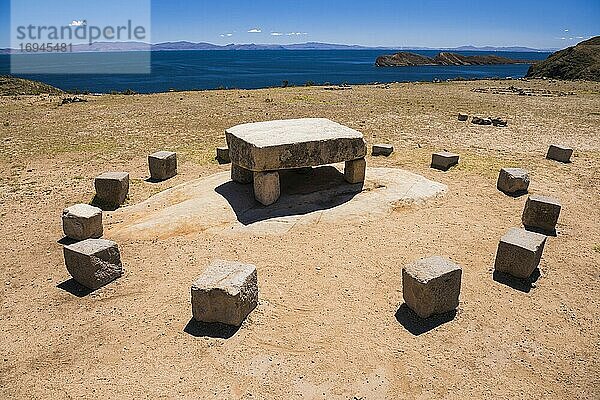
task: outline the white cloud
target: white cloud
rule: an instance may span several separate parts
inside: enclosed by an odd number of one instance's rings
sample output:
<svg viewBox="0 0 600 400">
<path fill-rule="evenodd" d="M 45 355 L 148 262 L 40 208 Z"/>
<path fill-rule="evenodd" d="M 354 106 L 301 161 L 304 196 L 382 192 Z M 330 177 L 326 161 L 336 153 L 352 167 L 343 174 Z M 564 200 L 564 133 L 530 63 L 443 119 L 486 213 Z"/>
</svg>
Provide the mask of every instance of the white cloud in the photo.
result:
<svg viewBox="0 0 600 400">
<path fill-rule="evenodd" d="M 232 37 L 233 35 L 233 33 L 223 33 L 225 34 L 221 34 L 220 37 Z"/>
<path fill-rule="evenodd" d="M 304 32 L 292 32 L 285 34 L 288 36 L 295 36 L 308 35 L 308 33 Z"/>
<path fill-rule="evenodd" d="M 247 31 L 249 33 L 262 33 L 262 32 L 261 28 L 253 28 Z"/>
<path fill-rule="evenodd" d="M 568 38 L 564 37 L 561 37 L 560 40 L 565 40 Z"/>
<path fill-rule="evenodd" d="M 271 36 L 283 36 L 283 33 L 277 32 L 271 32 Z"/>
<path fill-rule="evenodd" d="M 565 29 L 564 32 L 569 32 L 569 30 L 567 29 Z"/>
<path fill-rule="evenodd" d="M 87 21 L 85 20 L 73 20 L 69 25 L 69 26 L 74 27 L 86 26 L 87 25 Z"/>
<path fill-rule="evenodd" d="M 584 37 L 582 36 L 577 36 L 576 39 L 584 39 Z"/>
</svg>

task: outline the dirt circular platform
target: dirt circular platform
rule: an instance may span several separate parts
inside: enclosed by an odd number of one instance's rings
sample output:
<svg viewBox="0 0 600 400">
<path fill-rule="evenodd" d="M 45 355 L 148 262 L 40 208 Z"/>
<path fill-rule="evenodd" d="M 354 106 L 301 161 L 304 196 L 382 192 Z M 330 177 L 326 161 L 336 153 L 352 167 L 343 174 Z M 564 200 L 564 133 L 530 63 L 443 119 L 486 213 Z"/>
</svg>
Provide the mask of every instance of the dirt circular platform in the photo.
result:
<svg viewBox="0 0 600 400">
<path fill-rule="evenodd" d="M 447 186 L 427 179 L 419 175 L 399 169 L 385 168 L 368 168 L 365 184 L 346 184 L 339 165 L 318 167 L 308 171 L 283 171 L 281 175 L 282 195 L 277 203 L 268 207 L 261 206 L 254 198 L 252 185 L 242 185 L 231 181 L 228 172 L 221 172 L 208 177 L 190 181 L 160 193 L 139 204 L 121 209 L 107 216 L 108 236 L 117 239 L 152 239 L 172 237 L 207 231 L 214 234 L 230 234 L 242 231 L 263 234 L 282 234 L 297 226 L 320 223 L 338 223 L 358 218 L 365 219 L 381 217 L 396 208 L 425 201 L 443 194 L 447 191 Z"/>
</svg>

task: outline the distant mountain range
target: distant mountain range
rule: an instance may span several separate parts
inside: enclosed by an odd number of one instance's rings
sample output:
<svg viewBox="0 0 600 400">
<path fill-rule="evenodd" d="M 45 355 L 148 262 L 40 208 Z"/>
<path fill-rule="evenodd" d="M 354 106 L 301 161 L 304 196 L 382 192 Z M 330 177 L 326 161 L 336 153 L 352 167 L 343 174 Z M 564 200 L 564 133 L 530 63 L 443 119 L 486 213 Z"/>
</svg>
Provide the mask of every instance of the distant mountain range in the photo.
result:
<svg viewBox="0 0 600 400">
<path fill-rule="evenodd" d="M 551 52 L 558 49 L 536 49 L 525 47 L 516 46 L 512 47 L 496 47 L 488 46 L 484 47 L 464 46 L 453 48 L 406 47 L 387 47 L 383 46 L 377 47 L 373 47 L 354 45 L 333 44 L 314 42 L 278 45 L 279 44 L 237 44 L 219 45 L 203 42 L 197 43 L 185 41 L 179 41 L 175 42 L 168 42 L 149 45 L 150 44 L 139 42 L 96 42 L 90 45 L 86 44 L 73 45 L 73 52 L 112 52 L 135 51 L 143 51 L 148 50 L 149 46 L 154 51 L 210 50 L 437 50 L 460 51 L 477 51 L 496 52 L 500 51 L 511 52 Z M 0 49 L 0 54 L 10 54 L 11 49 Z"/>
</svg>

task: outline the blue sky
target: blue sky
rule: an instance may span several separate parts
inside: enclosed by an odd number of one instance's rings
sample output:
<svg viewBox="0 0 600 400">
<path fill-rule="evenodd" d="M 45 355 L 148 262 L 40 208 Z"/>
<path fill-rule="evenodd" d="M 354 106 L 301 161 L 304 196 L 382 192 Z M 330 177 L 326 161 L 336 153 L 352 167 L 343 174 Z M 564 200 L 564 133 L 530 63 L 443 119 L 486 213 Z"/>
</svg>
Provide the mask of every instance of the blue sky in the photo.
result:
<svg viewBox="0 0 600 400">
<path fill-rule="evenodd" d="M 268 0 L 240 1 L 226 0 L 214 1 L 192 0 L 152 0 L 152 42 L 184 40 L 209 42 L 218 44 L 237 43 L 295 43 L 312 41 L 366 45 L 448 47 L 464 45 L 490 45 L 501 46 L 520 45 L 541 48 L 566 47 L 600 33 L 600 0 L 546 1 L 507 0 L 503 1 L 427 0 L 420 1 L 378 0 L 359 1 L 351 0 Z M 0 0 L 0 47 L 8 47 L 10 40 L 10 0 Z M 86 4 L 103 4 L 101 0 L 95 1 L 77 1 L 79 9 L 76 15 L 60 15 L 66 22 L 79 18 L 93 20 L 110 19 L 110 13 L 103 14 L 90 10 L 86 15 Z M 37 9 L 31 9 L 32 20 L 69 1 L 40 0 Z M 121 7 L 128 8 L 128 0 L 121 0 Z M 128 12 L 135 14 L 135 10 L 129 8 Z M 25 0 L 12 0 L 16 3 Z"/>
</svg>

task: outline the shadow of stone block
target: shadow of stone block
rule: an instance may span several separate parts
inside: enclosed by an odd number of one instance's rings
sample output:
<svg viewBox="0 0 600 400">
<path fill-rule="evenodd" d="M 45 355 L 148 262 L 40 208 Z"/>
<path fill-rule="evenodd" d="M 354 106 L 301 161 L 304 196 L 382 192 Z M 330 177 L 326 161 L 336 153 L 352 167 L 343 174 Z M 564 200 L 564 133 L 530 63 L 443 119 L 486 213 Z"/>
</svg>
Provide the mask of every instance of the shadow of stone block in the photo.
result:
<svg viewBox="0 0 600 400">
<path fill-rule="evenodd" d="M 455 319 L 458 311 L 455 310 L 442 314 L 435 315 L 425 319 L 421 318 L 415 313 L 404 303 L 403 303 L 396 312 L 395 316 L 397 321 L 412 334 L 416 336 L 426 333 L 442 325 Z"/>
<path fill-rule="evenodd" d="M 101 199 L 97 196 L 95 196 L 89 204 L 93 206 L 97 207 L 104 211 L 114 211 L 116 210 L 121 206 L 117 205 L 108 203 Z"/>
<path fill-rule="evenodd" d="M 535 286 L 535 284 L 541 275 L 539 268 L 536 268 L 530 276 L 526 279 L 521 279 L 505 273 L 497 271 L 494 271 L 493 276 L 493 280 L 497 282 L 505 285 L 525 293 L 529 293 Z"/>
<path fill-rule="evenodd" d="M 240 327 L 228 325 L 220 323 L 206 323 L 197 321 L 192 318 L 185 327 L 183 331 L 194 337 L 206 337 L 224 339 L 228 339 L 234 336 L 239 331 Z"/>
<path fill-rule="evenodd" d="M 57 285 L 56 287 L 69 293 L 75 296 L 80 298 L 85 297 L 94 292 L 94 290 L 88 288 L 80 284 L 72 278 Z"/>
</svg>

